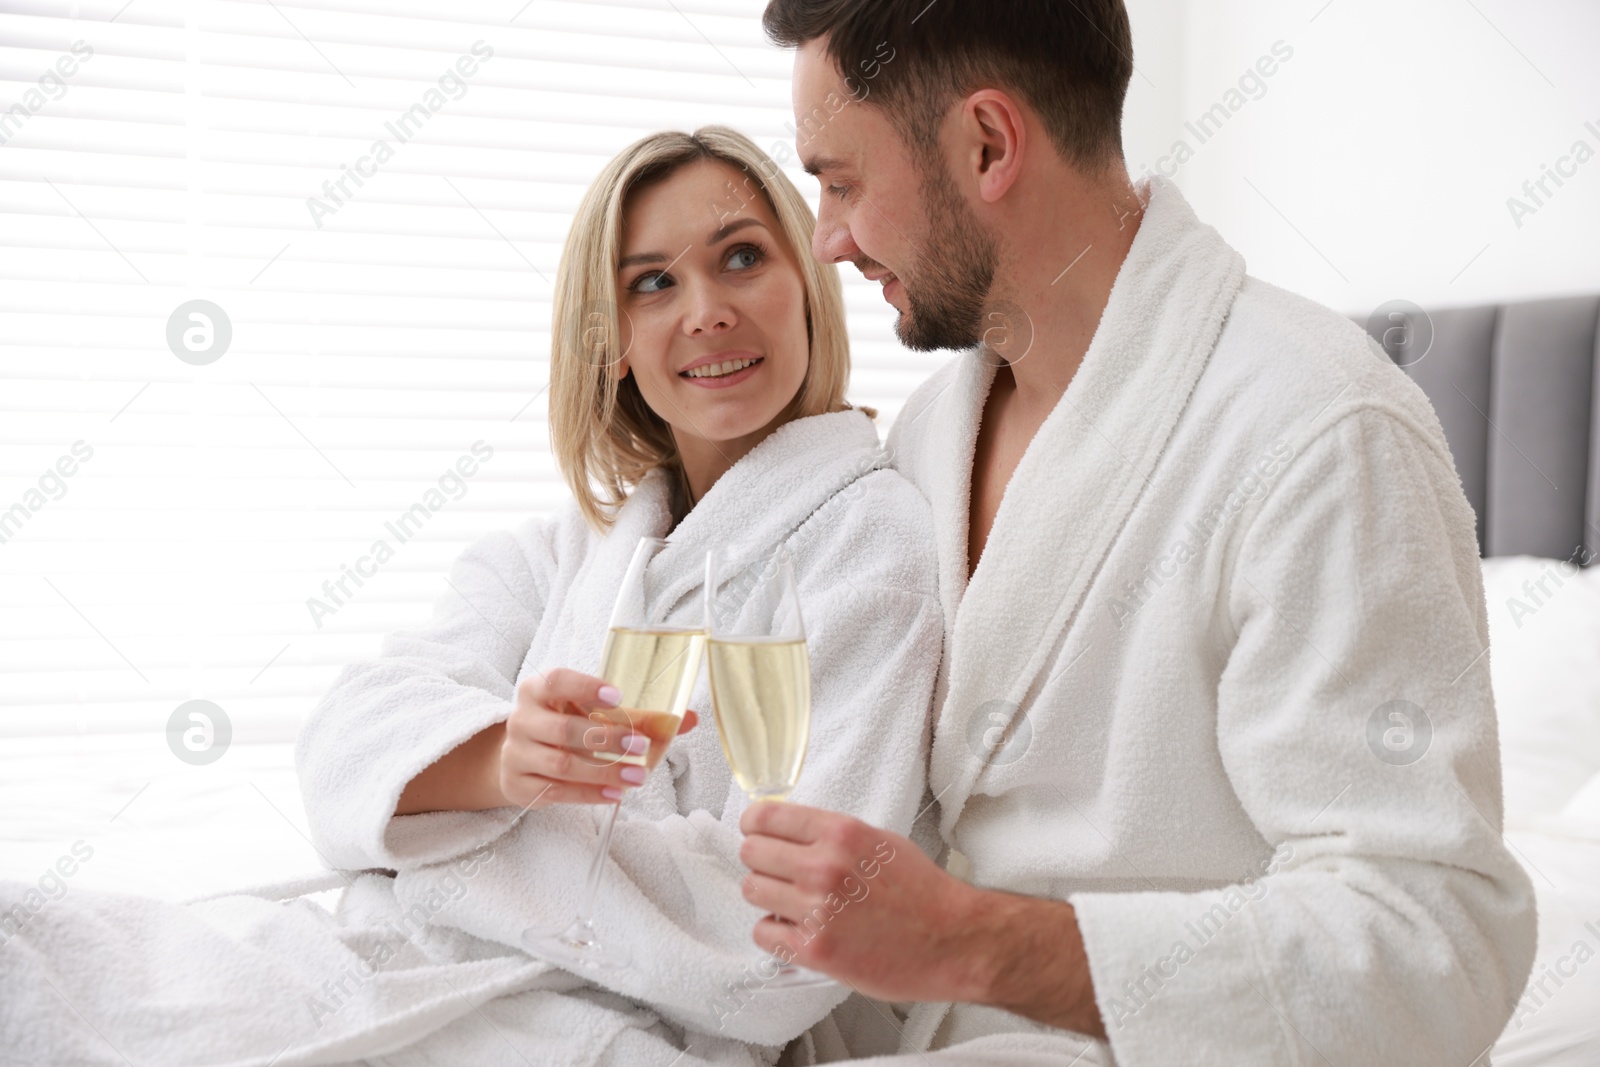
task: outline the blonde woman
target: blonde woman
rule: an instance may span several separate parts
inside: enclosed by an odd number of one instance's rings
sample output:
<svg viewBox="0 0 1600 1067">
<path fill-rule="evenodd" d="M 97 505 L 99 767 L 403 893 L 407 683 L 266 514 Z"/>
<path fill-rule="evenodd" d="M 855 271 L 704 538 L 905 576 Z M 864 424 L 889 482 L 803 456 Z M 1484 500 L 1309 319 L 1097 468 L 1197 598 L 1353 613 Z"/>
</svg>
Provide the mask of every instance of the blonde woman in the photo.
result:
<svg viewBox="0 0 1600 1067">
<path fill-rule="evenodd" d="M 845 997 L 843 987 L 762 993 L 752 930 L 761 913 L 743 900 L 738 819 L 745 805 L 710 723 L 681 735 L 653 771 L 593 758 L 593 750 L 644 751 L 644 736 L 595 731 L 585 712 L 616 701 L 595 672 L 615 594 L 640 536 L 667 537 L 673 546 L 651 566 L 677 570 L 693 590 L 708 549 L 737 540 L 789 547 L 809 633 L 814 691 L 812 738 L 796 800 L 908 832 L 923 803 L 929 707 L 943 636 L 929 508 L 889 467 L 869 415 L 844 401 L 849 365 L 839 278 L 809 255 L 814 219 L 797 190 L 747 138 L 725 127 L 648 136 L 614 158 L 586 193 L 568 238 L 555 287 L 550 398 L 551 443 L 573 495 L 559 516 L 484 538 L 457 562 L 428 629 L 391 636 L 380 659 L 348 668 L 313 715 L 297 747 L 313 840 L 338 867 L 393 869 L 396 908 L 429 907 L 429 921 L 501 949 L 520 946 L 524 928 L 561 929 L 574 913 L 595 842 L 600 805 L 622 799 L 599 916 L 607 939 L 628 946 L 632 969 L 583 979 L 622 997 L 563 997 L 584 1032 L 600 1028 L 602 1048 L 565 1048 L 560 1062 L 646 1063 L 766 1060 Z M 449 861 L 488 841 L 495 857 L 468 880 Z M 542 966 L 536 1001 L 577 981 Z M 892 849 L 856 871 L 853 893 L 870 892 L 871 862 L 892 862 Z M 698 592 L 681 601 L 682 623 L 699 622 Z M 476 1019 L 451 1028 L 467 1041 L 486 1037 Z M 692 705 L 710 707 L 703 674 Z"/>
<path fill-rule="evenodd" d="M 752 931 L 762 914 L 744 900 L 738 819 L 745 805 L 709 725 L 687 730 L 649 774 L 593 758 L 593 746 L 622 752 L 639 741 L 617 730 L 597 735 L 583 712 L 610 701 L 595 671 L 615 594 L 640 536 L 667 536 L 673 547 L 652 565 L 683 570 L 685 622 L 700 617 L 693 581 L 709 548 L 739 539 L 789 547 L 807 624 L 813 672 L 813 735 L 795 799 L 905 834 L 923 805 L 929 711 L 943 633 L 928 505 L 886 463 L 869 415 L 844 402 L 848 357 L 837 273 L 808 256 L 813 218 L 795 189 L 744 136 L 718 127 L 645 137 L 608 164 L 581 203 L 555 285 L 550 433 L 573 498 L 557 517 L 482 538 L 455 563 L 427 627 L 389 636 L 378 659 L 349 666 L 312 714 L 296 748 L 312 839 L 344 888 L 331 914 L 297 886 L 182 905 L 85 891 L 53 903 L 6 943 L 0 975 L 0 1033 L 18 1062 L 213 1064 L 764 1064 L 843 999 L 842 988 L 765 991 Z M 574 912 L 604 804 L 622 799 L 599 916 L 608 938 L 628 946 L 633 969 L 599 976 L 569 974 L 521 949 L 524 928 L 560 929 Z M 873 891 L 875 874 L 895 853 L 843 857 L 822 842 L 798 881 L 831 877 L 842 889 L 807 930 Z M 834 1029 L 841 1014 L 802 1042 L 810 1056 Z M 0 900 L 30 888 L 0 883 Z M 709 707 L 703 677 L 693 703 Z"/>
</svg>

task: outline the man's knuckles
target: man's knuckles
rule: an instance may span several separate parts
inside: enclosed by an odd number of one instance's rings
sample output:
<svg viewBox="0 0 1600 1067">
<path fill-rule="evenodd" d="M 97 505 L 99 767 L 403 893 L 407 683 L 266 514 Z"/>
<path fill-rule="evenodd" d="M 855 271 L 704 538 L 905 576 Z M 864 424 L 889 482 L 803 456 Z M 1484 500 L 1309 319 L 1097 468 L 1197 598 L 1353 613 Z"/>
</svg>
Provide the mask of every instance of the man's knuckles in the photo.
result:
<svg viewBox="0 0 1600 1067">
<path fill-rule="evenodd" d="M 828 821 L 819 829 L 818 842 L 839 851 L 852 851 L 858 848 L 868 828 L 858 820 L 850 817 L 839 817 Z"/>
<path fill-rule="evenodd" d="M 825 971 L 836 966 L 840 962 L 844 938 L 833 936 L 829 927 L 824 927 L 821 931 L 800 946 L 799 951 L 804 954 L 805 961 L 802 965 Z"/>
<path fill-rule="evenodd" d="M 828 849 L 815 855 L 802 865 L 797 873 L 796 884 L 807 892 L 820 895 L 844 892 L 846 880 L 853 876 L 853 861 L 848 853 L 833 849 Z"/>
</svg>

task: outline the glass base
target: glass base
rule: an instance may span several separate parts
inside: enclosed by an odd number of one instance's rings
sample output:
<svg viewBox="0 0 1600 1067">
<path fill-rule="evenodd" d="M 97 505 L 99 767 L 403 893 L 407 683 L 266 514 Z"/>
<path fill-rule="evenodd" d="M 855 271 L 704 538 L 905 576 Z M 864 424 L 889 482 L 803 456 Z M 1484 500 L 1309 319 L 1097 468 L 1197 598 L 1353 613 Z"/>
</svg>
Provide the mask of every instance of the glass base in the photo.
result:
<svg viewBox="0 0 1600 1067">
<path fill-rule="evenodd" d="M 532 954 L 573 971 L 608 972 L 628 969 L 631 965 L 631 956 L 625 948 L 603 944 L 593 919 L 578 919 L 560 933 L 530 927 L 520 935 L 524 947 Z"/>
</svg>

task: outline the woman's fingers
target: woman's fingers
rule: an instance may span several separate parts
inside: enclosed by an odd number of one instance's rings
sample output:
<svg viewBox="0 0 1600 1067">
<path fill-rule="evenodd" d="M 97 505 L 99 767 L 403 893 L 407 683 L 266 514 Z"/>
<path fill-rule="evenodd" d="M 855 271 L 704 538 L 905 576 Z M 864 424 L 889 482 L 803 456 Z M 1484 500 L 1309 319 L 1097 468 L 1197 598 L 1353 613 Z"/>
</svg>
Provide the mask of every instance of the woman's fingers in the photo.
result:
<svg viewBox="0 0 1600 1067">
<path fill-rule="evenodd" d="M 615 803 L 621 796 L 620 787 L 591 785 L 545 779 L 535 775 L 515 775 L 503 776 L 502 789 L 508 800 L 520 807 L 532 809 L 559 803 L 600 804 Z"/>
<path fill-rule="evenodd" d="M 509 727 L 509 735 L 515 738 L 570 750 L 579 753 L 643 754 L 648 748 L 649 738 L 632 729 L 626 722 L 618 722 L 599 711 L 590 712 L 587 716 L 535 707 L 515 713 Z"/>
<path fill-rule="evenodd" d="M 630 728 L 628 712 L 615 706 L 621 694 L 600 679 L 564 669 L 557 669 L 522 680 L 518 686 L 516 705 L 508 721 L 508 735 L 581 752 L 600 752 L 638 755 L 648 750 L 649 738 Z"/>
<path fill-rule="evenodd" d="M 527 808 L 555 803 L 607 803 L 619 798 L 623 789 L 642 784 L 648 774 L 646 768 L 614 758 L 632 756 L 658 755 L 671 738 L 662 730 L 672 722 L 664 716 L 637 716 L 618 706 L 621 694 L 601 679 L 566 669 L 556 669 L 523 679 L 517 686 L 515 706 L 507 721 L 501 752 L 501 788 L 506 797 Z M 677 725 L 677 734 L 693 728 L 700 717 L 689 710 Z"/>
<path fill-rule="evenodd" d="M 636 785 L 643 781 L 645 769 L 634 764 L 622 763 L 589 753 L 515 738 L 508 738 L 502 750 L 502 762 L 512 773 L 531 774 L 553 780 L 602 785 Z"/>
<path fill-rule="evenodd" d="M 564 705 L 571 704 L 584 711 L 616 707 L 621 701 L 621 692 L 601 679 L 564 668 L 557 668 L 522 679 L 518 686 L 518 706 L 529 703 L 560 710 Z"/>
</svg>

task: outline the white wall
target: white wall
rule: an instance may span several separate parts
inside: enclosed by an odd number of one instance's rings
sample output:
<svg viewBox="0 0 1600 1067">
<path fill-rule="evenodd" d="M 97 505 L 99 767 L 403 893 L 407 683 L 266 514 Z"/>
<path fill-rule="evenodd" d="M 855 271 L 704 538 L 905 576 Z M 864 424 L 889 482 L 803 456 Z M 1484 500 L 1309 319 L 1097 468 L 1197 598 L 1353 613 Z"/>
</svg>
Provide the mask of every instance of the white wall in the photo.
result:
<svg viewBox="0 0 1600 1067">
<path fill-rule="evenodd" d="M 1600 290 L 1600 2 L 1570 0 L 1131 0 L 1136 66 L 1124 130 L 1129 172 L 1154 171 L 1180 138 L 1194 150 L 1174 177 L 1198 213 L 1243 253 L 1251 274 L 1342 310 L 1364 313 L 1383 301 L 1404 297 L 1427 308 Z M 1280 40 L 1293 57 L 1279 64 L 1257 99 L 1246 99 L 1204 144 L 1186 127 L 1237 85 L 1240 76 Z M 1535 206 L 1521 186 L 1571 153 L 1580 139 L 1595 158 L 1563 164 L 1576 173 Z M 1536 209 L 1516 223 L 1506 203 L 1514 195 Z"/>
</svg>

